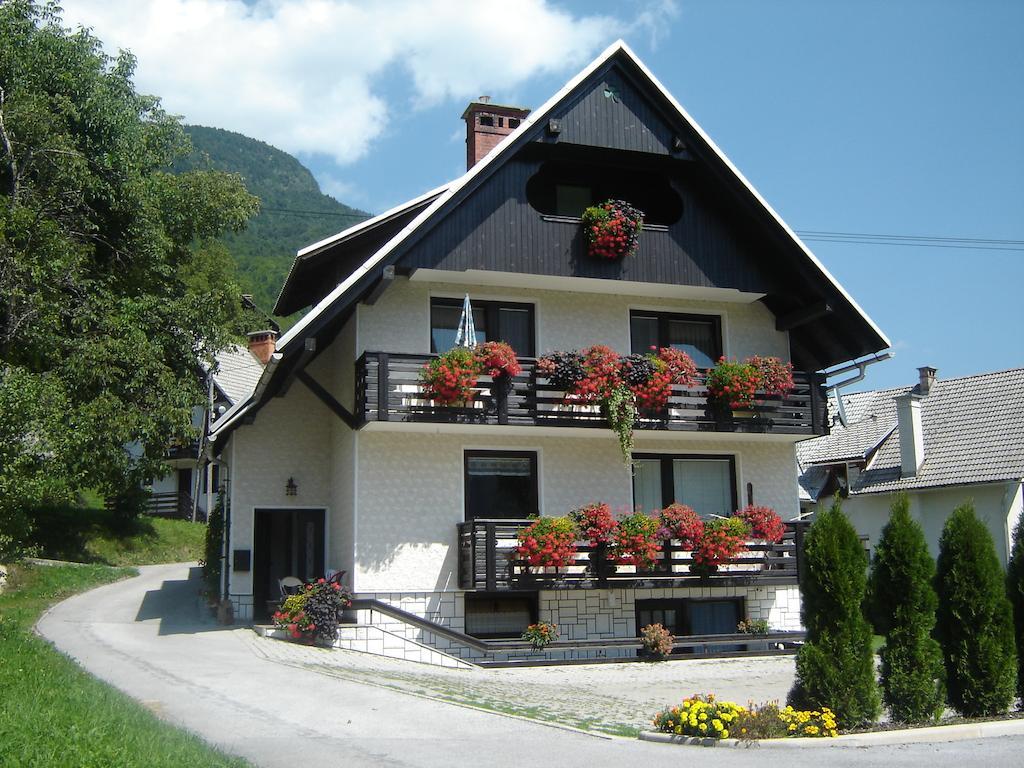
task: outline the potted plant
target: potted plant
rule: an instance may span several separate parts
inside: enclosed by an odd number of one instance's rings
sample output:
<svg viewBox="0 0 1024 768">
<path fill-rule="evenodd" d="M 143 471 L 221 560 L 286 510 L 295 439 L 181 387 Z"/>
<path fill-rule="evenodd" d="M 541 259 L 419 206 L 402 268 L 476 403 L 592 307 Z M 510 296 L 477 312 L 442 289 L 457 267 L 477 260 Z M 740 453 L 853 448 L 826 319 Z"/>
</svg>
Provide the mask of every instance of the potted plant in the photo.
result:
<svg viewBox="0 0 1024 768">
<path fill-rule="evenodd" d="M 324 646 L 331 646 L 337 638 L 337 618 L 340 611 L 351 605 L 351 599 L 347 590 L 338 583 L 321 578 L 316 581 L 306 584 L 303 590 L 286 598 L 280 609 L 273 614 L 272 619 L 276 627 L 287 631 L 291 639 L 308 644 L 317 643 Z"/>
<path fill-rule="evenodd" d="M 518 532 L 517 537 L 519 543 L 515 550 L 518 557 L 526 561 L 528 567 L 549 567 L 558 568 L 573 564 L 576 551 L 576 532 L 572 521 L 567 517 L 539 517 L 532 523 Z"/>
<path fill-rule="evenodd" d="M 600 579 L 605 576 L 603 566 L 607 560 L 609 546 L 614 542 L 618 524 L 614 517 L 608 504 L 604 503 L 594 503 L 572 511 L 568 514 L 575 526 L 578 539 L 589 540 L 590 544 L 594 548 L 590 555 L 591 572 Z"/>
<path fill-rule="evenodd" d="M 749 526 L 751 538 L 769 543 L 777 543 L 781 541 L 785 533 L 785 525 L 778 514 L 771 507 L 749 505 L 735 513 L 735 517 L 742 519 Z"/>
<path fill-rule="evenodd" d="M 652 661 L 661 661 L 667 659 L 674 647 L 675 638 L 660 622 L 644 626 L 641 630 L 641 642 L 644 655 Z"/>
<path fill-rule="evenodd" d="M 650 570 L 657 560 L 657 554 L 662 548 L 658 541 L 659 520 L 638 511 L 621 519 L 616 530 L 612 554 L 619 563 L 635 565 L 638 571 Z"/>
<path fill-rule="evenodd" d="M 674 539 L 679 541 L 682 549 L 691 551 L 695 549 L 703 537 L 704 529 L 704 522 L 692 508 L 684 504 L 674 503 L 659 512 L 659 524 L 658 537 L 662 540 Z"/>
<path fill-rule="evenodd" d="M 424 365 L 420 373 L 420 380 L 423 386 L 424 396 L 437 404 L 447 406 L 465 406 L 473 402 L 476 392 L 475 388 L 481 371 L 480 361 L 474 351 L 464 347 L 456 347 L 440 355 Z"/>
<path fill-rule="evenodd" d="M 747 359 L 746 363 L 752 366 L 757 371 L 758 379 L 758 389 L 768 395 L 784 396 L 794 389 L 793 368 L 791 363 L 783 363 L 778 357 L 763 357 L 755 355 Z"/>
<path fill-rule="evenodd" d="M 637 409 L 640 413 L 649 416 L 663 415 L 668 405 L 673 385 L 692 386 L 696 375 L 696 367 L 689 355 L 683 351 L 667 347 L 660 348 L 652 347 L 649 352 L 642 354 L 634 354 L 621 359 L 622 376 L 635 398 Z"/>
<path fill-rule="evenodd" d="M 520 374 L 522 370 L 515 351 L 509 344 L 499 341 L 488 341 L 476 347 L 475 353 L 482 373 L 495 379 L 504 378 L 509 379 Z"/>
<path fill-rule="evenodd" d="M 533 650 L 540 651 L 553 641 L 558 639 L 557 625 L 543 621 L 529 625 L 520 638 L 529 642 Z"/>
<path fill-rule="evenodd" d="M 585 209 L 581 217 L 583 229 L 588 245 L 588 255 L 594 258 L 616 261 L 633 254 L 637 248 L 639 234 L 642 229 L 644 214 L 636 208 L 621 200 L 608 200 L 600 204 Z"/>
<path fill-rule="evenodd" d="M 709 402 L 736 411 L 745 411 L 752 407 L 760 381 L 759 371 L 752 365 L 728 360 L 722 356 L 714 367 L 707 372 L 706 381 Z"/>
<path fill-rule="evenodd" d="M 746 544 L 750 531 L 745 521 L 738 517 L 715 518 L 705 523 L 703 535 L 693 553 L 693 563 L 690 567 L 690 571 L 702 576 L 707 576 L 717 571 L 719 567 L 746 550 Z"/>
</svg>

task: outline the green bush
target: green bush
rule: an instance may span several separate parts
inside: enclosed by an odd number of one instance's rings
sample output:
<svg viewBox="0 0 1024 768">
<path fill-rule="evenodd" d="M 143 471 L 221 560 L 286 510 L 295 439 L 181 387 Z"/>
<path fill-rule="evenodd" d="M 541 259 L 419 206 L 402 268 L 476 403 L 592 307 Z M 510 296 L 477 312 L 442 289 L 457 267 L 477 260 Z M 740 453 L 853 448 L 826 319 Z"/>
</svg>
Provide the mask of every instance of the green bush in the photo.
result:
<svg viewBox="0 0 1024 768">
<path fill-rule="evenodd" d="M 878 543 L 869 586 L 871 616 L 876 633 L 886 635 L 886 642 L 880 653 L 882 698 L 896 722 L 917 722 L 937 719 L 944 707 L 943 663 L 941 649 L 932 636 L 938 599 L 934 590 L 935 564 L 928 551 L 923 529 L 909 515 L 909 501 L 906 494 L 899 494 L 891 506 L 891 515 Z"/>
<path fill-rule="evenodd" d="M 224 494 L 219 494 L 213 509 L 209 516 L 205 536 L 204 556 L 202 561 L 203 577 L 206 587 L 207 595 L 213 597 L 219 596 L 221 588 L 222 564 L 223 566 L 222 554 L 224 530 Z"/>
<path fill-rule="evenodd" d="M 32 545 L 33 526 L 28 516 L 19 504 L 5 504 L 0 500 L 0 563 L 10 563 L 36 554 L 36 549 Z"/>
<path fill-rule="evenodd" d="M 1015 635 L 1018 665 L 1017 680 L 1017 694 L 1022 700 L 1021 708 L 1024 708 L 1024 515 L 1018 521 L 1013 534 L 1013 544 L 1007 572 L 1007 591 L 1013 610 Z"/>
<path fill-rule="evenodd" d="M 972 503 L 968 502 L 957 508 L 947 521 L 940 539 L 937 567 L 937 587 L 939 602 L 936 634 L 942 648 L 946 671 L 949 704 L 964 716 L 994 715 L 1005 711 L 1013 699 L 1017 666 L 1010 601 L 1006 598 L 1004 578 L 989 531 L 975 514 Z"/>
<path fill-rule="evenodd" d="M 872 630 L 862 611 L 867 583 L 867 557 L 856 532 L 842 511 L 838 497 L 831 508 L 819 513 L 806 535 L 800 585 L 802 600 L 802 621 L 807 631 L 807 637 L 796 658 L 796 681 L 789 697 L 789 704 L 799 710 L 817 710 L 830 707 L 842 728 L 848 728 L 877 720 L 880 704 L 871 648 Z"/>
</svg>

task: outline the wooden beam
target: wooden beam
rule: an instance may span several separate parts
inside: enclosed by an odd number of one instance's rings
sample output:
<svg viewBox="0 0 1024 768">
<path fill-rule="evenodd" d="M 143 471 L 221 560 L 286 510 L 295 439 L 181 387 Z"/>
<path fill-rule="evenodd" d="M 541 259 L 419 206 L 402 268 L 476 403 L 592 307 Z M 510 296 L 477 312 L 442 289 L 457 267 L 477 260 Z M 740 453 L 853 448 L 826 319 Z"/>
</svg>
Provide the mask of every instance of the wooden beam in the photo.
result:
<svg viewBox="0 0 1024 768">
<path fill-rule="evenodd" d="M 303 351 L 299 355 L 298 359 L 285 378 L 276 394 L 277 398 L 285 395 L 296 377 L 298 372 L 303 370 L 316 354 L 317 346 L 317 342 L 316 337 L 307 337 L 304 341 Z"/>
<path fill-rule="evenodd" d="M 365 299 L 365 303 L 369 305 L 373 305 L 391 284 L 395 278 L 396 271 L 394 265 L 387 265 L 383 268 L 381 276 Z"/>
<path fill-rule="evenodd" d="M 309 388 L 311 392 L 315 395 L 351 429 L 355 430 L 358 426 L 355 418 L 352 413 L 339 402 L 308 373 L 304 370 L 300 370 L 296 372 L 295 377 Z"/>
<path fill-rule="evenodd" d="M 825 300 L 821 300 L 798 309 L 776 318 L 776 331 L 787 331 L 805 324 L 820 318 L 832 312 L 832 308 Z"/>
</svg>

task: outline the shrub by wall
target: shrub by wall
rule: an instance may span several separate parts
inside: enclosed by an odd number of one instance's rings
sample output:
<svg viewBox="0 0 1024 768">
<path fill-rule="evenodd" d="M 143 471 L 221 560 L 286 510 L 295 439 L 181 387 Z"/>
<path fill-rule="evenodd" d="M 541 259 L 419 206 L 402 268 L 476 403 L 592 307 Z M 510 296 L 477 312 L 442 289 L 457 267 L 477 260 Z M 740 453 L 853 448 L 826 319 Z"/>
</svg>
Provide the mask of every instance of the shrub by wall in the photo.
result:
<svg viewBox="0 0 1024 768">
<path fill-rule="evenodd" d="M 880 651 L 882 699 L 896 722 L 917 722 L 937 719 L 944 707 L 943 660 L 940 646 L 932 637 L 938 600 L 934 587 L 935 563 L 929 553 L 923 529 L 910 515 L 908 497 L 902 493 L 892 502 L 890 519 L 879 539 L 869 585 L 870 613 L 876 632 L 886 636 L 885 647 Z"/>
<path fill-rule="evenodd" d="M 1017 674 L 1017 694 L 1022 700 L 1021 708 L 1024 708 L 1024 516 L 1022 516 L 1015 527 L 1013 535 L 1013 543 L 1007 573 L 1007 591 L 1013 610 L 1018 669 Z"/>
<path fill-rule="evenodd" d="M 940 539 L 937 567 L 937 589 L 939 600 L 936 634 L 942 648 L 946 672 L 949 704 L 964 716 L 998 715 L 1006 710 L 1014 696 L 1017 666 L 1011 605 L 1005 594 L 1005 581 L 989 531 L 974 513 L 973 504 L 968 502 L 956 509 L 947 521 Z"/>
<path fill-rule="evenodd" d="M 872 630 L 862 611 L 867 585 L 867 557 L 855 530 L 843 512 L 838 497 L 829 509 L 818 513 L 804 540 L 803 570 L 801 574 L 802 621 L 807 631 L 807 638 L 796 658 L 796 681 L 789 697 L 789 704 L 797 709 L 816 710 L 826 707 L 834 711 L 840 727 L 846 728 L 875 721 L 881 707 L 871 648 Z"/>
</svg>

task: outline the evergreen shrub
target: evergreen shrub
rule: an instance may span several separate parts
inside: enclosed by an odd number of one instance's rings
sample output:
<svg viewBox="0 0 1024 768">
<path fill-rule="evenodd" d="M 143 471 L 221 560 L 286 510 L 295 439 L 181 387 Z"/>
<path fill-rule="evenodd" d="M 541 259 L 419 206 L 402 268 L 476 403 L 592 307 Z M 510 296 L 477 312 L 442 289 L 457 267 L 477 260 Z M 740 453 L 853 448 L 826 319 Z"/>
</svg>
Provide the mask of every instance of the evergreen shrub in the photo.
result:
<svg viewBox="0 0 1024 768">
<path fill-rule="evenodd" d="M 1015 527 L 1013 535 L 1013 543 L 1008 566 L 1007 579 L 1007 592 L 1013 609 L 1015 636 L 1018 663 L 1017 682 L 1017 694 L 1021 699 L 1021 708 L 1024 709 L 1024 516 L 1022 516 Z"/>
<path fill-rule="evenodd" d="M 862 611 L 867 585 L 867 557 L 855 530 L 841 509 L 840 501 L 837 497 L 831 508 L 818 513 L 804 540 L 803 569 L 801 573 L 802 621 L 807 631 L 806 641 L 798 653 L 796 661 L 796 681 L 789 695 L 789 704 L 799 710 L 820 710 L 828 707 L 834 712 L 840 727 L 847 728 L 875 721 L 879 715 L 880 701 L 871 647 L 872 630 Z"/>
<path fill-rule="evenodd" d="M 976 515 L 972 503 L 968 502 L 957 508 L 947 521 L 940 539 L 937 567 L 937 589 L 939 600 L 936 634 L 942 648 L 946 671 L 949 704 L 963 716 L 988 716 L 1003 713 L 1014 697 L 1017 668 L 1011 604 L 1006 596 L 1004 575 L 999 563 L 991 535 Z"/>
</svg>

